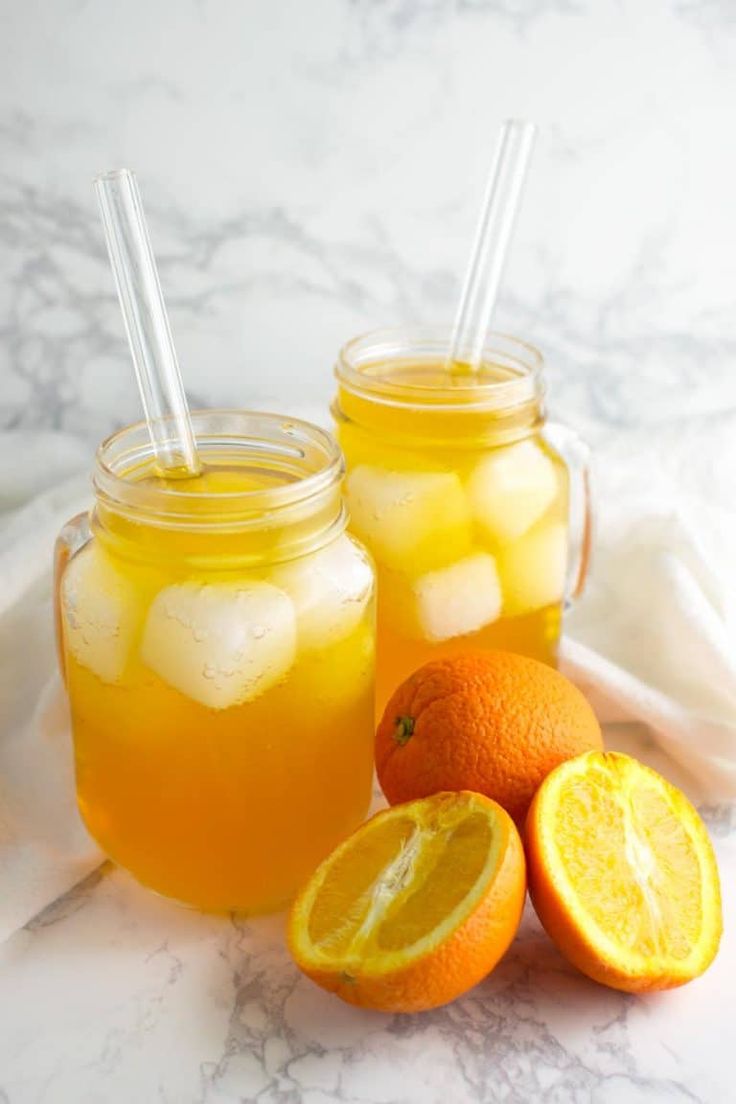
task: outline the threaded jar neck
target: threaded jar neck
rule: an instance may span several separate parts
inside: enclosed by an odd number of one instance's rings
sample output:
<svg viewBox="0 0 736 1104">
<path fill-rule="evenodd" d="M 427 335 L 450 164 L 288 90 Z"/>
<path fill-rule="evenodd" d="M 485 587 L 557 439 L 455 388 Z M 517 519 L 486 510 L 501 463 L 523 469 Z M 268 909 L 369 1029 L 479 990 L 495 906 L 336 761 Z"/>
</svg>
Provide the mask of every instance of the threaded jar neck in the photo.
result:
<svg viewBox="0 0 736 1104">
<path fill-rule="evenodd" d="M 384 437 L 455 446 L 514 439 L 535 431 L 544 421 L 543 357 L 533 346 L 507 335 L 489 333 L 479 370 L 449 370 L 446 360 L 451 331 L 438 327 L 407 327 L 375 331 L 348 342 L 341 350 L 335 368 L 339 392 L 332 410 L 338 420 L 347 420 Z"/>
<path fill-rule="evenodd" d="M 193 411 L 192 420 L 204 475 L 193 479 L 163 478 L 156 468 L 153 450 L 145 422 L 126 427 L 103 442 L 97 453 L 93 482 L 97 499 L 92 526 L 103 538 L 120 546 L 118 550 L 134 556 L 156 547 L 187 556 L 188 549 L 195 558 L 225 555 L 238 561 L 289 559 L 328 542 L 344 528 L 345 518 L 340 492 L 344 467 L 339 447 L 327 432 L 307 422 L 278 415 L 235 410 Z"/>
</svg>

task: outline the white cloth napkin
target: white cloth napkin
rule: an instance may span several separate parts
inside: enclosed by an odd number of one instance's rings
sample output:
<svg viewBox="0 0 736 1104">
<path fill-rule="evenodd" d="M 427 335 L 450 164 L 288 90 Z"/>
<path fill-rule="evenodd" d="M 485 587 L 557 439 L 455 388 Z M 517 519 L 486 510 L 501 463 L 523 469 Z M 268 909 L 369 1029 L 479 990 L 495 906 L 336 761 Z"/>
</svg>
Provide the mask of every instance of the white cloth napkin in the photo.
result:
<svg viewBox="0 0 736 1104">
<path fill-rule="evenodd" d="M 696 420 L 655 433 L 620 433 L 596 450 L 595 470 L 597 526 L 592 573 L 585 595 L 568 617 L 562 652 L 563 668 L 589 696 L 602 721 L 640 720 L 649 726 L 663 749 L 693 774 L 706 801 L 716 801 L 736 798 L 736 416 L 701 422 Z"/>
<path fill-rule="evenodd" d="M 57 675 L 51 601 L 52 559 L 54 539 L 65 522 L 89 504 L 88 480 L 76 476 L 0 517 L 0 941 L 8 936 L 101 862 L 101 854 L 81 824 L 74 797 L 73 765 L 66 704 Z M 0 463 L 8 494 L 12 493 L 13 465 Z M 39 457 L 33 442 L 24 437 L 22 455 Z M 0 458 L 8 442 L 0 437 Z M 16 441 L 14 465 L 22 451 Z"/>
<path fill-rule="evenodd" d="M 635 434 L 616 435 L 596 449 L 598 517 L 596 548 L 589 590 L 570 616 L 562 654 L 566 669 L 591 697 L 603 721 L 645 721 L 665 751 L 690 771 L 704 800 L 715 801 L 736 797 L 736 417 L 703 427 L 694 422 L 657 435 L 656 444 Z M 54 539 L 66 520 L 90 504 L 87 476 L 78 474 L 42 492 L 51 471 L 58 477 L 89 466 L 89 452 L 71 438 L 45 434 L 36 441 L 24 434 L 22 448 L 12 434 L 0 438 L 0 549 L 0 941 L 94 868 L 103 858 L 81 825 L 74 801 L 71 747 L 67 712 L 56 672 L 51 606 L 51 562 Z M 16 478 L 17 457 L 23 454 L 25 468 L 20 495 Z M 33 497 L 18 506 L 21 495 Z"/>
</svg>

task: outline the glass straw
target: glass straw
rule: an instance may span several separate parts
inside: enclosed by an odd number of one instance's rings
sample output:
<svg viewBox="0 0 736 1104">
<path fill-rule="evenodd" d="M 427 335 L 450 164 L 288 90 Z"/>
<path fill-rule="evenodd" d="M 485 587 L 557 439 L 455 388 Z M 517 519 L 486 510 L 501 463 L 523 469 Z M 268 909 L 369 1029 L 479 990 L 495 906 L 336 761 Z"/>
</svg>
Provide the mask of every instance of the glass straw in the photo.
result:
<svg viewBox="0 0 736 1104">
<path fill-rule="evenodd" d="M 110 261 L 112 267 L 141 397 L 158 467 L 167 475 L 195 476 L 201 471 L 188 407 L 135 174 L 126 168 L 101 174 L 93 181 L 102 217 Z"/>
<path fill-rule="evenodd" d="M 510 119 L 506 121 L 501 130 L 491 171 L 489 176 L 473 248 L 454 325 L 448 361 L 449 371 L 458 374 L 477 371 L 481 365 L 483 349 L 489 329 L 527 174 L 536 132 L 535 125 L 527 121 Z"/>
</svg>

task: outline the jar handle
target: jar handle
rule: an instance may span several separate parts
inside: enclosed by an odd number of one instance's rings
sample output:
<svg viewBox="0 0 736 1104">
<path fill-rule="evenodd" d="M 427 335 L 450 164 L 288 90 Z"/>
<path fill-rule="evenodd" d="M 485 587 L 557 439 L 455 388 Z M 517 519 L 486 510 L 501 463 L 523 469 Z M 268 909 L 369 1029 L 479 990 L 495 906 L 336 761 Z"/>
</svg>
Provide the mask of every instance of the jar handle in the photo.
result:
<svg viewBox="0 0 736 1104">
<path fill-rule="evenodd" d="M 63 526 L 56 540 L 54 548 L 53 577 L 53 603 L 57 657 L 62 678 L 66 681 L 65 672 L 60 595 L 61 580 L 66 565 L 72 556 L 91 540 L 91 532 L 88 512 L 82 512 L 71 519 Z"/>
<path fill-rule="evenodd" d="M 545 429 L 544 436 L 560 454 L 567 466 L 569 477 L 568 536 L 568 561 L 564 595 L 567 608 L 583 593 L 589 570 L 592 540 L 593 518 L 591 499 L 590 448 L 575 431 L 559 423 L 549 423 Z"/>
</svg>

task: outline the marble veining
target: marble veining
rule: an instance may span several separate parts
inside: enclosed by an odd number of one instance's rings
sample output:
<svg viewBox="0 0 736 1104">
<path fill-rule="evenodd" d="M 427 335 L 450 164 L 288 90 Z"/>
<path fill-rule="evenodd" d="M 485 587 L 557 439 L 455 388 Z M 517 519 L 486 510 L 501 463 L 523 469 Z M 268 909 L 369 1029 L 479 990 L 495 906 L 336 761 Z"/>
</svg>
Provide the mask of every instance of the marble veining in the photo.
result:
<svg viewBox="0 0 736 1104">
<path fill-rule="evenodd" d="M 0 277 L 2 289 L 0 427 L 67 430 L 93 441 L 139 412 L 91 187 L 94 172 L 124 162 L 138 170 L 187 383 L 194 403 L 223 404 L 326 398 L 335 351 L 348 336 L 379 324 L 451 319 L 496 127 L 505 114 L 526 114 L 540 121 L 540 139 L 497 324 L 537 342 L 548 360 L 553 408 L 595 434 L 626 425 L 659 426 L 687 409 L 707 416 L 736 403 L 733 285 L 736 229 L 730 200 L 736 180 L 736 156 L 727 140 L 736 27 L 729 4 L 684 2 L 578 4 L 568 0 L 429 0 L 281 2 L 279 18 L 255 2 L 146 5 L 134 0 L 116 17 L 94 5 L 40 0 L 12 11 L 3 44 L 6 95 L 0 120 L 3 173 L 0 182 Z"/>
<path fill-rule="evenodd" d="M 28 0 L 4 7 L 0 54 L 0 444 L 21 451 L 29 440 L 64 440 L 70 470 L 103 435 L 140 414 L 91 186 L 94 173 L 125 163 L 139 174 L 185 379 L 193 405 L 326 406 L 335 351 L 345 339 L 377 325 L 451 319 L 497 126 L 509 114 L 538 120 L 541 136 L 497 316 L 498 327 L 537 343 L 547 359 L 552 413 L 576 424 L 594 443 L 655 444 L 666 460 L 669 441 L 691 439 L 693 463 L 709 463 L 732 433 L 728 417 L 736 408 L 736 214 L 732 103 L 736 94 L 736 17 L 730 0 L 309 0 L 128 0 L 123 6 L 76 0 Z M 717 964 L 707 976 L 680 991 L 639 999 L 596 987 L 563 963 L 528 909 L 518 941 L 493 975 L 464 998 L 427 1016 L 383 1016 L 348 1008 L 301 978 L 283 950 L 282 917 L 249 920 L 199 916 L 146 893 L 123 872 L 105 866 L 46 909 L 0 948 L 0 1104 L 230 1104 L 476 1104 L 640 1104 L 661 1101 L 725 1104 L 733 1098 L 736 836 L 733 806 L 704 806 L 723 870 L 727 931 Z M 655 755 L 637 730 L 624 746 Z"/>
<path fill-rule="evenodd" d="M 363 1104 L 377 1102 L 566 1102 L 727 1101 L 732 1079 L 722 1057 L 727 1040 L 735 1041 L 722 988 L 736 965 L 734 941 L 724 943 L 717 968 L 684 990 L 642 998 L 610 991 L 586 981 L 561 959 L 528 907 L 517 942 L 493 974 L 467 996 L 442 1009 L 419 1016 L 389 1016 L 348 1007 L 302 978 L 283 949 L 283 916 L 249 919 L 199 916 L 147 893 L 122 872 L 106 865 L 53 905 L 0 949 L 0 975 L 4 994 L 0 1048 L 0 1098 L 10 1102 L 83 1100 L 192 1102 L 247 1101 Z M 727 909 L 732 909 L 736 853 L 733 832 L 714 831 L 721 860 Z"/>
</svg>

